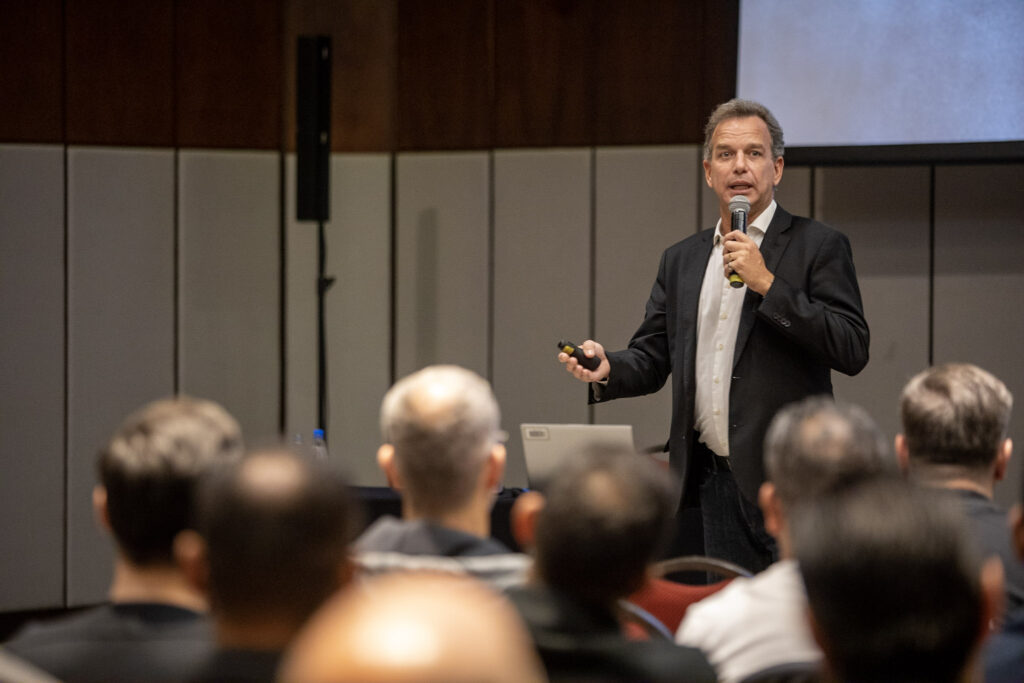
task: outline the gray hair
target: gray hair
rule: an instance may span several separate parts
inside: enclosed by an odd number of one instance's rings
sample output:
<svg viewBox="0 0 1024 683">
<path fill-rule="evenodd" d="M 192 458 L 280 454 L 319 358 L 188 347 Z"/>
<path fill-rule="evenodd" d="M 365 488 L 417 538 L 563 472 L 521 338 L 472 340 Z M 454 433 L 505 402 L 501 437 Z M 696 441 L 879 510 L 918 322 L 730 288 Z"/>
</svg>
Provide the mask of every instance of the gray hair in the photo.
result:
<svg viewBox="0 0 1024 683">
<path fill-rule="evenodd" d="M 993 462 L 1002 441 L 1006 438 L 1012 406 L 1012 396 L 1004 383 L 990 373 L 974 365 L 955 363 L 932 367 L 913 377 L 903 390 L 900 401 L 901 420 L 908 449 L 913 459 L 934 464 L 957 465 L 972 469 L 985 468 Z"/>
<path fill-rule="evenodd" d="M 396 465 L 404 481 L 404 493 L 423 514 L 438 515 L 457 509 L 472 496 L 480 471 L 492 447 L 499 439 L 500 410 L 488 381 L 468 370 L 454 365 L 429 366 L 397 382 L 384 397 L 381 409 L 382 440 L 394 447 Z"/>
<path fill-rule="evenodd" d="M 786 406 L 776 414 L 765 436 L 765 467 L 768 480 L 773 483 L 780 500 L 787 508 L 865 477 L 898 469 L 896 461 L 889 451 L 886 441 L 872 418 L 859 406 L 835 401 L 829 396 L 814 396 Z"/>
<path fill-rule="evenodd" d="M 761 118 L 767 126 L 771 142 L 771 154 L 773 160 L 784 156 L 784 141 L 783 130 L 774 115 L 762 104 L 748 100 L 735 98 L 717 106 L 710 116 L 704 130 L 703 157 L 704 161 L 711 160 L 711 140 L 715 130 L 719 124 L 728 119 L 755 116 Z"/>
</svg>

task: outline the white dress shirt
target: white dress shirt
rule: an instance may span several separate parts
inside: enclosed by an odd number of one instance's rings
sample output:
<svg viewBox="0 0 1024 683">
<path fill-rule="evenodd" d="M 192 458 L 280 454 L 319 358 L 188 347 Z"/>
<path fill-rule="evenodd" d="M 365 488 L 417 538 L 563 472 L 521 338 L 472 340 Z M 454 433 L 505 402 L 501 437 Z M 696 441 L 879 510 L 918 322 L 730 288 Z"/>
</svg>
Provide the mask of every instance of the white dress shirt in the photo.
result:
<svg viewBox="0 0 1024 683">
<path fill-rule="evenodd" d="M 736 288 L 730 287 L 724 273 L 721 219 L 715 226 L 714 245 L 708 261 L 700 293 L 697 332 L 694 428 L 699 435 L 699 440 L 719 456 L 729 456 L 728 422 L 729 418 L 729 395 L 734 354 L 743 301 L 747 291 L 746 285 Z M 774 199 L 766 209 L 748 225 L 748 236 L 760 247 L 777 206 Z"/>
</svg>

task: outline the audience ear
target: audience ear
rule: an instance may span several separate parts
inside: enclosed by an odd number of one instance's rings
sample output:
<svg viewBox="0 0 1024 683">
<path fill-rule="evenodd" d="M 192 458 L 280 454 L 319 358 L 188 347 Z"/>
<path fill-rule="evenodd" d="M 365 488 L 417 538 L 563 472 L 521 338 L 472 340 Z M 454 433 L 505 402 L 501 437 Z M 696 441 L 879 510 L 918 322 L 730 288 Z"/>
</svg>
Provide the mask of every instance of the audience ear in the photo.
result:
<svg viewBox="0 0 1024 683">
<path fill-rule="evenodd" d="M 389 486 L 397 491 L 402 489 L 400 477 L 394 461 L 394 447 L 390 444 L 384 444 L 379 447 L 377 454 L 377 459 L 378 465 L 384 473 Z"/>
<path fill-rule="evenodd" d="M 504 475 L 506 460 L 506 450 L 504 445 L 499 443 L 494 445 L 490 453 L 485 471 L 485 475 L 486 479 L 485 484 L 486 489 L 490 491 L 500 491 Z"/>
<path fill-rule="evenodd" d="M 1005 476 L 1012 453 L 1012 439 L 1006 437 L 1000 445 L 995 462 L 994 476 L 996 481 L 1001 481 Z"/>
<path fill-rule="evenodd" d="M 1000 630 L 1002 626 L 1005 604 L 1005 588 L 1004 569 L 1001 561 L 997 555 L 986 560 L 982 567 L 980 576 L 982 599 L 982 607 L 981 622 L 978 637 L 979 642 L 983 642 L 989 633 Z"/>
<path fill-rule="evenodd" d="M 770 482 L 764 482 L 759 489 L 758 502 L 763 514 L 765 530 L 775 538 L 779 537 L 784 521 L 782 511 L 774 485 Z"/>
<path fill-rule="evenodd" d="M 534 545 L 537 519 L 545 504 L 543 495 L 535 491 L 526 491 L 518 496 L 513 505 L 510 515 L 510 523 L 513 536 L 518 544 L 525 549 L 531 549 Z"/>
<path fill-rule="evenodd" d="M 900 470 L 905 474 L 909 472 L 909 449 L 907 445 L 905 437 L 901 432 L 894 437 L 894 450 Z"/>
<path fill-rule="evenodd" d="M 1011 510 L 1009 514 L 1009 521 L 1012 537 L 1017 554 L 1020 559 L 1024 561 L 1024 505 L 1018 502 Z"/>
<path fill-rule="evenodd" d="M 93 509 L 95 517 L 99 525 L 107 531 L 111 530 L 107 499 L 107 493 L 105 487 L 98 485 L 93 488 L 92 497 Z"/>
<path fill-rule="evenodd" d="M 197 590 L 205 595 L 207 591 L 208 579 L 208 567 L 205 541 L 195 530 L 183 530 L 176 535 L 173 548 L 176 562 L 190 584 Z"/>
</svg>

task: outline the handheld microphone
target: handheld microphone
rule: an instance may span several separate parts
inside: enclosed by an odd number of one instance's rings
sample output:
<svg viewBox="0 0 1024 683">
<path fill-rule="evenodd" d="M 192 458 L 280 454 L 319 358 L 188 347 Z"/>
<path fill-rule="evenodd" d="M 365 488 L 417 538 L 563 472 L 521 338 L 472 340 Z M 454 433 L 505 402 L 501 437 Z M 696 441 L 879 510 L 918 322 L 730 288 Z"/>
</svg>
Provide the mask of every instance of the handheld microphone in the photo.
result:
<svg viewBox="0 0 1024 683">
<path fill-rule="evenodd" d="M 600 365 L 601 359 L 597 357 L 587 357 L 581 349 L 571 342 L 562 340 L 557 343 L 560 350 L 570 356 L 577 359 L 579 365 L 590 371 L 596 370 Z"/>
<path fill-rule="evenodd" d="M 750 203 L 746 196 L 740 195 L 736 195 L 729 201 L 729 208 L 731 215 L 731 229 L 740 231 L 746 234 L 747 230 L 747 218 L 750 208 Z M 727 276 L 731 287 L 736 288 L 744 286 L 744 282 L 739 274 L 734 272 Z"/>
</svg>

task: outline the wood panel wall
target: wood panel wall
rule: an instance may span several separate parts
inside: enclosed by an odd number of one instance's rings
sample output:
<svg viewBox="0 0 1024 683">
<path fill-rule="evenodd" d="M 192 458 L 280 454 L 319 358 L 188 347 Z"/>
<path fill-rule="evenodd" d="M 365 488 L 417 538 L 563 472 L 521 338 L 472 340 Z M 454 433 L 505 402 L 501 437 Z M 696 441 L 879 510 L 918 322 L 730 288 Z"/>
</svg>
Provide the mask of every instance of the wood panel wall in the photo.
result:
<svg viewBox="0 0 1024 683">
<path fill-rule="evenodd" d="M 131 4 L 115 0 L 8 0 L 0 32 L 0 141 L 201 148 L 292 149 L 294 134 L 295 39 L 300 34 L 319 33 L 332 36 L 332 138 L 334 151 L 401 151 L 681 143 L 699 142 L 702 122 L 714 104 L 730 97 L 735 87 L 738 0 L 646 0 L 640 4 L 609 0 L 251 0 L 153 0 Z"/>
</svg>

